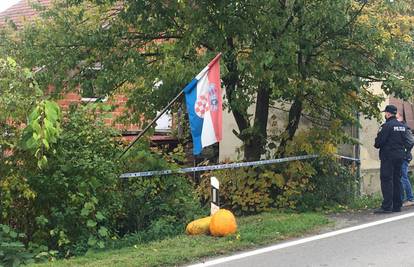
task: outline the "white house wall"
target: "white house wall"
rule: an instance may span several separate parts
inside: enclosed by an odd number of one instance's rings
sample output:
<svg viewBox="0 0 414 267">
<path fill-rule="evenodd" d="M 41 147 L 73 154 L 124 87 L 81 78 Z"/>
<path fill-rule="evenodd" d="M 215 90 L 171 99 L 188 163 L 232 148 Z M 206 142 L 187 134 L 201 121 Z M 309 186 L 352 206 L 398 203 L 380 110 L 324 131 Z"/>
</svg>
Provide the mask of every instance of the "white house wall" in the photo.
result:
<svg viewBox="0 0 414 267">
<path fill-rule="evenodd" d="M 374 119 L 370 120 L 366 119 L 361 116 L 360 121 L 362 127 L 359 131 L 360 144 L 361 174 L 361 189 L 363 193 L 369 194 L 380 191 L 379 182 L 379 171 L 380 163 L 378 155 L 378 150 L 373 147 L 374 141 L 381 123 Z M 233 129 L 238 131 L 237 125 L 232 114 L 227 111 L 229 110 L 223 110 L 223 139 L 219 146 L 220 148 L 219 159 L 221 162 L 239 160 L 243 158 L 243 155 L 241 149 L 242 143 L 233 133 Z M 288 113 L 279 109 L 288 110 L 289 106 L 279 104 L 276 109 L 269 109 L 269 119 L 273 114 L 277 118 L 276 123 L 270 118 L 268 124 L 268 133 L 271 134 L 275 131 L 281 131 L 285 126 L 288 117 Z M 380 83 L 374 83 L 369 89 L 375 94 L 384 95 Z M 303 119 L 299 126 L 299 130 L 304 129 L 310 126 L 309 120 Z M 381 106 L 382 110 L 389 102 L 389 99 L 387 97 Z M 253 104 L 249 110 L 250 113 L 254 114 L 255 106 Z"/>
</svg>

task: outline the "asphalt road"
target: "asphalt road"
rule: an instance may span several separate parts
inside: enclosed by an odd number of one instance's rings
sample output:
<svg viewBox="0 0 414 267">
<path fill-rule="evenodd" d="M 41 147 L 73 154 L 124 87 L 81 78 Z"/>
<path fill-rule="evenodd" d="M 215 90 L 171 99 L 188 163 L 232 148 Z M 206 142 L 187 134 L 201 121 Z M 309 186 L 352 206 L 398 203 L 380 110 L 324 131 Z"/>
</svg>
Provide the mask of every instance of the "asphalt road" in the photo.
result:
<svg viewBox="0 0 414 267">
<path fill-rule="evenodd" d="M 347 227 L 324 233 L 319 235 L 281 243 L 273 246 L 234 255 L 229 257 L 210 260 L 193 266 L 253 267 L 260 267 L 274 266 L 287 267 L 330 267 L 334 266 L 345 267 L 364 267 L 368 266 L 383 267 L 414 267 L 414 210 L 410 209 L 404 212 L 382 215 L 363 214 L 355 217 L 351 227 Z"/>
</svg>

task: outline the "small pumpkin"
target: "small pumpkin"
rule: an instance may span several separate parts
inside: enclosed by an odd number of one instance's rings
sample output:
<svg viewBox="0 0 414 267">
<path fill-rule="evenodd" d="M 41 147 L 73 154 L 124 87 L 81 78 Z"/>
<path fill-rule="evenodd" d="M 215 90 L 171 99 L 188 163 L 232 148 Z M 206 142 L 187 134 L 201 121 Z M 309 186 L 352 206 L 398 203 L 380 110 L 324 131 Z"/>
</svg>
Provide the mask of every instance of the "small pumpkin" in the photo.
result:
<svg viewBox="0 0 414 267">
<path fill-rule="evenodd" d="M 224 209 L 220 209 L 212 216 L 209 228 L 210 229 L 210 233 L 214 236 L 225 236 L 236 233 L 237 229 L 237 225 L 235 217 L 231 211 Z"/>
<path fill-rule="evenodd" d="M 186 233 L 190 235 L 208 234 L 209 232 L 209 227 L 211 219 L 211 216 L 195 220 L 189 223 L 186 228 Z"/>
</svg>

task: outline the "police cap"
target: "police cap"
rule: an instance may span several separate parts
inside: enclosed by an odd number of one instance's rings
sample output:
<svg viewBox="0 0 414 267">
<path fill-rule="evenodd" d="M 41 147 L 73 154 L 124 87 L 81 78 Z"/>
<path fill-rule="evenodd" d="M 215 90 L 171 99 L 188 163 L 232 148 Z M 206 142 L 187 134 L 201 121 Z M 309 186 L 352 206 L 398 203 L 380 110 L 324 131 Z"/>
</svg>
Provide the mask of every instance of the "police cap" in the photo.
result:
<svg viewBox="0 0 414 267">
<path fill-rule="evenodd" d="M 381 112 L 388 112 L 392 114 L 397 114 L 397 107 L 393 105 L 387 105 L 383 111 Z"/>
</svg>

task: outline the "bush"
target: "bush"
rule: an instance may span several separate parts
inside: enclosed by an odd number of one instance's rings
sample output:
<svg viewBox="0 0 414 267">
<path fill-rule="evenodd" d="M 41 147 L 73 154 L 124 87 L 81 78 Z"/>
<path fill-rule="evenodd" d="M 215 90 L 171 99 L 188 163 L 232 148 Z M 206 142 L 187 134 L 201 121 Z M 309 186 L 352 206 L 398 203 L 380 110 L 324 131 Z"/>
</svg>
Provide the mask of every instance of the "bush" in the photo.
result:
<svg viewBox="0 0 414 267">
<path fill-rule="evenodd" d="M 32 242 L 60 251 L 60 257 L 81 254 L 91 248 L 103 248 L 108 240 L 115 239 L 126 234 L 145 233 L 145 240 L 162 238 L 182 232 L 187 222 L 199 216 L 203 213 L 192 185 L 185 175 L 173 175 L 128 179 L 123 180 L 119 179 L 121 169 L 135 171 L 170 169 L 179 167 L 176 163 L 184 160 L 184 154 L 181 148 L 169 153 L 151 152 L 148 143 L 138 146 L 122 159 L 124 166 L 118 159 L 123 147 L 115 132 L 104 125 L 99 118 L 98 114 L 87 108 L 79 107 L 70 110 L 62 124 L 62 132 L 57 141 L 46 154 L 48 161 L 47 165 L 38 168 L 37 163 L 29 152 L 17 149 L 0 165 L 5 174 L 0 181 L 0 223 L 11 225 L 26 235 L 25 244 Z"/>
<path fill-rule="evenodd" d="M 34 262 L 34 254 L 29 252 L 21 241 L 26 236 L 23 234 L 15 232 L 10 226 L 0 224 L 0 266 L 18 266 L 22 264 L 28 264 Z"/>
<path fill-rule="evenodd" d="M 315 160 L 297 161 L 262 167 L 244 168 L 215 171 L 209 172 L 203 175 L 200 185 L 197 189 L 204 203 L 209 202 L 211 194 L 210 190 L 210 176 L 216 176 L 220 183 L 220 201 L 221 207 L 229 209 L 238 214 L 248 214 L 261 212 L 273 208 L 305 210 L 313 210 L 338 204 L 346 204 L 352 201 L 357 189 L 357 179 L 348 169 L 329 157 L 323 157 Z"/>
<path fill-rule="evenodd" d="M 193 187 L 186 175 L 165 175 L 160 176 L 131 178 L 124 180 L 122 185 L 125 208 L 125 216 L 122 222 L 122 233 L 127 233 L 140 232 L 145 231 L 152 239 L 157 239 L 167 235 L 171 235 L 182 232 L 186 224 L 203 213 L 199 202 L 197 196 L 194 191 Z M 134 169 L 142 171 L 151 170 L 155 170 L 174 169 L 178 167 L 176 161 L 184 160 L 184 156 L 181 148 L 170 154 L 157 154 L 145 149 L 145 145 L 141 145 L 130 152 L 127 157 L 126 166 L 134 166 Z"/>
<path fill-rule="evenodd" d="M 353 202 L 358 193 L 359 187 L 358 188 L 359 183 L 355 168 L 351 166 L 345 167 L 347 166 L 341 165 L 338 161 L 327 158 L 315 160 L 313 165 L 317 173 L 309 180 L 313 187 L 312 191 L 308 191 L 304 192 L 303 197 L 299 204 L 298 208 L 301 210 L 309 210 L 322 209 L 326 207 L 331 207 L 337 205 L 347 205 Z"/>
<path fill-rule="evenodd" d="M 34 241 L 38 242 L 42 241 L 47 237 L 49 247 L 63 249 L 68 253 L 79 243 L 86 243 L 91 247 L 104 247 L 104 241 L 115 234 L 115 222 L 122 208 L 122 203 L 118 186 L 119 169 L 116 161 L 121 147 L 114 142 L 115 132 L 104 126 L 95 113 L 81 109 L 71 111 L 68 115 L 68 119 L 63 126 L 63 131 L 56 147 L 56 153 L 50 156 L 48 167 L 38 175 L 33 177 L 30 182 L 32 188 L 38 193 L 34 206 L 36 213 L 36 218 L 39 226 L 33 236 Z"/>
<path fill-rule="evenodd" d="M 26 246 L 24 242 L 27 238 L 25 234 L 17 232 L 9 226 L 0 224 L 0 266 L 17 266 L 39 262 L 47 260 L 55 260 L 56 251 L 48 251 L 48 248 L 44 246 L 40 246 L 30 241 Z"/>
<path fill-rule="evenodd" d="M 268 172 L 263 172 L 263 169 L 259 168 L 241 168 L 239 169 L 229 169 L 209 172 L 203 175 L 198 189 L 197 189 L 204 203 L 211 201 L 211 194 L 210 177 L 216 176 L 220 183 L 220 189 L 219 194 L 221 207 L 231 210 L 238 215 L 256 213 L 268 210 L 274 204 L 274 200 L 272 197 L 272 188 L 279 184 L 283 183 L 283 179 L 280 175 Z"/>
<path fill-rule="evenodd" d="M 58 250 L 64 255 L 71 255 L 76 247 L 81 243 L 87 244 L 87 247 L 104 247 L 104 241 L 116 233 L 115 223 L 122 208 L 121 192 L 118 187 L 119 168 L 116 160 L 122 147 L 114 142 L 115 132 L 109 129 L 98 119 L 98 115 L 90 110 L 79 107 L 70 111 L 62 126 L 63 131 L 54 147 L 54 151 L 47 154 L 48 165 L 39 170 L 36 162 L 23 151 L 18 150 L 9 158 L 8 172 L 0 185 L 2 191 L 8 194 L 1 194 L 2 216 L 1 220 L 15 226 L 27 235 L 27 240 Z"/>
<path fill-rule="evenodd" d="M 259 167 L 255 167 L 214 171 L 204 174 L 199 187 L 198 191 L 202 199 L 205 203 L 210 201 L 210 177 L 214 176 L 218 178 L 220 183 L 220 198 L 221 206 L 231 210 L 238 215 L 243 214 L 250 214 L 265 211 L 275 207 L 282 208 L 296 208 L 296 204 L 300 201 L 303 192 L 311 187 L 309 185 L 309 178 L 314 174 L 314 170 L 308 162 L 302 161 L 296 161 L 278 165 L 271 165 Z"/>
</svg>

